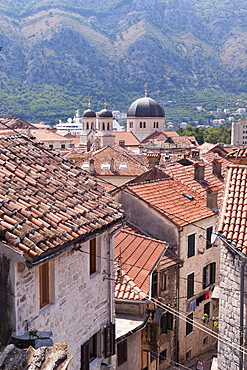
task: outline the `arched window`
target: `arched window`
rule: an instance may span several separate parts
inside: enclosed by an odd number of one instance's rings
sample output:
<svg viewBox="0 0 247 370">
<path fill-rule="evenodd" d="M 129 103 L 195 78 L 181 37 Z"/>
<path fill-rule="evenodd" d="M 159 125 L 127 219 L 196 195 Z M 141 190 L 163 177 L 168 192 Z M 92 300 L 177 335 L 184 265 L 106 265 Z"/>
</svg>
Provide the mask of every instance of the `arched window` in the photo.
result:
<svg viewBox="0 0 247 370">
<path fill-rule="evenodd" d="M 102 131 L 106 130 L 105 129 L 105 123 L 103 121 L 102 126 Z"/>
<path fill-rule="evenodd" d="M 86 126 L 87 131 L 89 128 L 89 123 L 87 121 Z"/>
<path fill-rule="evenodd" d="M 140 122 L 140 128 L 142 128 L 142 122 Z"/>
</svg>

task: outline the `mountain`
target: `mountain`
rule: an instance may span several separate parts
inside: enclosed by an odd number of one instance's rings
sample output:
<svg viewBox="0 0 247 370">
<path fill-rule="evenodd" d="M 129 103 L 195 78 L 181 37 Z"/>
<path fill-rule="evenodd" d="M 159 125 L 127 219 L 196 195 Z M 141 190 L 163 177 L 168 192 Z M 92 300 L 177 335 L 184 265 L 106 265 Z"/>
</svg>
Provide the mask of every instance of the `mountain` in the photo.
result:
<svg viewBox="0 0 247 370">
<path fill-rule="evenodd" d="M 0 95 L 2 102 L 1 114 L 11 113 L 14 109 L 27 117 L 40 118 L 44 109 L 46 117 L 50 106 L 52 116 L 57 118 L 61 111 L 56 116 L 55 107 L 64 109 L 64 103 L 72 98 L 75 109 L 80 95 L 82 99 L 93 98 L 96 104 L 105 98 L 115 104 L 119 100 L 118 107 L 122 109 L 127 108 L 132 99 L 140 96 L 144 89 L 144 84 L 148 83 L 150 93 L 154 96 L 161 96 L 166 91 L 174 89 L 180 91 L 209 89 L 238 94 L 247 90 L 246 78 L 247 74 L 247 4 L 245 0 L 239 0 L 236 7 L 232 2 L 223 0 L 42 0 L 10 0 L 6 2 L 0 1 L 0 44 L 3 48 L 0 55 Z"/>
</svg>

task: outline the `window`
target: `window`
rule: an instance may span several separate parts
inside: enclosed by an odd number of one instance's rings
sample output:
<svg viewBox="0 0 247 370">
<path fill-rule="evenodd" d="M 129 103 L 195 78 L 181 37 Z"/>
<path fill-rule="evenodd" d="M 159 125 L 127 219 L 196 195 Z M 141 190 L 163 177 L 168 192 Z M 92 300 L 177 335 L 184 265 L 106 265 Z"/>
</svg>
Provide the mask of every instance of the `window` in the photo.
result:
<svg viewBox="0 0 247 370">
<path fill-rule="evenodd" d="M 215 283 L 216 265 L 216 263 L 214 262 L 207 265 L 203 268 L 203 289 L 204 289 L 210 285 Z"/>
<path fill-rule="evenodd" d="M 115 331 L 115 324 L 110 324 L 106 326 L 105 325 L 104 332 L 104 354 L 105 358 L 107 358 L 114 355 L 116 353 L 115 348 L 115 336 L 116 338 Z"/>
<path fill-rule="evenodd" d="M 159 362 L 160 364 L 165 361 L 167 360 L 167 349 L 165 349 L 161 352 L 160 353 L 159 358 Z"/>
<path fill-rule="evenodd" d="M 142 122 L 140 122 L 140 128 L 142 128 Z"/>
<path fill-rule="evenodd" d="M 194 273 L 191 273 L 191 274 L 187 276 L 187 299 L 191 298 L 194 294 Z"/>
<path fill-rule="evenodd" d="M 94 274 L 96 271 L 96 238 L 95 238 L 91 240 L 90 241 L 90 275 Z"/>
<path fill-rule="evenodd" d="M 92 362 L 97 356 L 97 333 L 93 335 L 89 340 L 89 361 Z"/>
<path fill-rule="evenodd" d="M 186 335 L 187 335 L 193 331 L 193 313 L 192 313 L 188 315 L 186 319 Z"/>
<path fill-rule="evenodd" d="M 160 324 L 161 328 L 161 333 L 167 333 L 167 330 L 172 330 L 173 328 L 173 315 L 171 313 L 167 312 L 161 316 Z"/>
<path fill-rule="evenodd" d="M 143 122 L 143 128 L 146 128 L 146 122 Z"/>
<path fill-rule="evenodd" d="M 191 234 L 193 235 L 189 235 L 188 238 L 188 258 L 189 258 L 195 255 L 195 234 Z"/>
<path fill-rule="evenodd" d="M 122 341 L 124 342 L 118 343 L 117 347 L 117 351 L 118 365 L 119 366 L 124 363 L 127 362 L 127 340 Z"/>
<path fill-rule="evenodd" d="M 206 346 L 208 343 L 208 337 L 204 337 L 203 340 L 203 346 Z"/>
<path fill-rule="evenodd" d="M 167 290 L 167 275 L 163 274 L 161 274 L 161 290 L 163 291 Z"/>
<path fill-rule="evenodd" d="M 49 304 L 50 293 L 49 289 L 50 285 L 49 278 L 49 265 L 50 264 L 46 263 L 45 264 L 39 267 L 39 273 L 40 291 L 40 308 L 42 308 Z"/>
<path fill-rule="evenodd" d="M 65 144 L 61 144 L 61 149 L 65 149 Z"/>
<path fill-rule="evenodd" d="M 158 293 L 158 275 L 157 271 L 154 271 L 152 277 L 152 289 L 151 294 L 153 298 L 156 297 L 157 297 Z"/>
<path fill-rule="evenodd" d="M 49 148 L 52 149 L 53 149 L 53 144 L 49 144 Z"/>
<path fill-rule="evenodd" d="M 95 333 L 91 338 L 82 345 L 81 346 L 81 370 L 89 370 L 90 368 L 90 363 L 97 357 L 98 353 L 98 337 L 99 339 L 98 333 Z"/>
<path fill-rule="evenodd" d="M 210 302 L 209 302 L 205 304 L 204 307 L 204 314 L 207 314 L 209 318 L 210 314 Z"/>
<path fill-rule="evenodd" d="M 211 226 L 212 227 L 208 227 L 206 231 L 206 249 L 208 249 L 212 247 L 211 239 L 213 230 L 213 227 Z"/>
</svg>

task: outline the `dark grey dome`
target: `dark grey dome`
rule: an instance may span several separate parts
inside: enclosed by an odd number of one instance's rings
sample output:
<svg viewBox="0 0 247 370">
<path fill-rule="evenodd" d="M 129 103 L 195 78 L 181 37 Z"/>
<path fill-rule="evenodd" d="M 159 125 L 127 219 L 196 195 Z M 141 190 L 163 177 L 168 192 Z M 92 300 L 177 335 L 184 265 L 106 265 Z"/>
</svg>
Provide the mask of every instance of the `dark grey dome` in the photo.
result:
<svg viewBox="0 0 247 370">
<path fill-rule="evenodd" d="M 111 117 L 111 118 L 113 117 L 112 112 L 105 108 L 103 109 L 99 112 L 98 118 L 99 117 L 108 117 L 106 118 Z"/>
<path fill-rule="evenodd" d="M 84 111 L 82 117 L 96 117 L 96 113 L 92 110 L 89 108 L 88 109 Z"/>
<path fill-rule="evenodd" d="M 165 117 L 165 112 L 162 106 L 153 99 L 149 97 L 145 96 L 134 101 L 130 106 L 128 110 L 127 115 L 129 117 Z"/>
</svg>

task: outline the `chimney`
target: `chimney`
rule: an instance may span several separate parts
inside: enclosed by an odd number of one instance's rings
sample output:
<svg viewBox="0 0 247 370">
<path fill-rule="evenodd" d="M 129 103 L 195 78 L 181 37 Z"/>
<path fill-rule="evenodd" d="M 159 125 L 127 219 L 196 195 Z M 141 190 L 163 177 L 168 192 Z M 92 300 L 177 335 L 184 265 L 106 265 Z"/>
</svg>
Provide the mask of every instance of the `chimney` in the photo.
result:
<svg viewBox="0 0 247 370">
<path fill-rule="evenodd" d="M 217 177 L 221 177 L 222 176 L 221 172 L 222 168 L 222 159 L 215 157 L 212 163 L 213 167 L 213 174 L 217 176 Z"/>
<path fill-rule="evenodd" d="M 114 170 L 114 160 L 115 159 L 111 158 L 110 163 L 110 171 L 114 172 L 115 168 Z"/>
<path fill-rule="evenodd" d="M 119 140 L 119 146 L 125 148 L 125 140 Z"/>
<path fill-rule="evenodd" d="M 94 160 L 92 159 L 90 159 L 89 165 L 89 169 L 91 173 L 95 172 Z"/>
<path fill-rule="evenodd" d="M 204 180 L 204 176 L 205 168 L 206 164 L 202 162 L 203 163 L 198 163 L 194 164 L 194 180 L 199 181 L 199 182 Z"/>
<path fill-rule="evenodd" d="M 160 160 L 161 156 L 161 154 L 159 153 L 147 153 L 148 165 L 149 168 L 153 168 L 158 165 L 159 165 Z"/>
<path fill-rule="evenodd" d="M 197 149 L 195 149 L 191 151 L 191 155 L 192 159 L 197 160 L 200 158 L 200 151 Z"/>
<path fill-rule="evenodd" d="M 206 189 L 207 197 L 207 207 L 215 211 L 218 211 L 218 192 L 219 188 L 216 186 L 212 187 L 210 187 Z"/>
<path fill-rule="evenodd" d="M 99 150 L 100 148 L 100 139 L 98 138 L 97 137 L 94 141 L 94 148 L 95 150 Z"/>
</svg>

